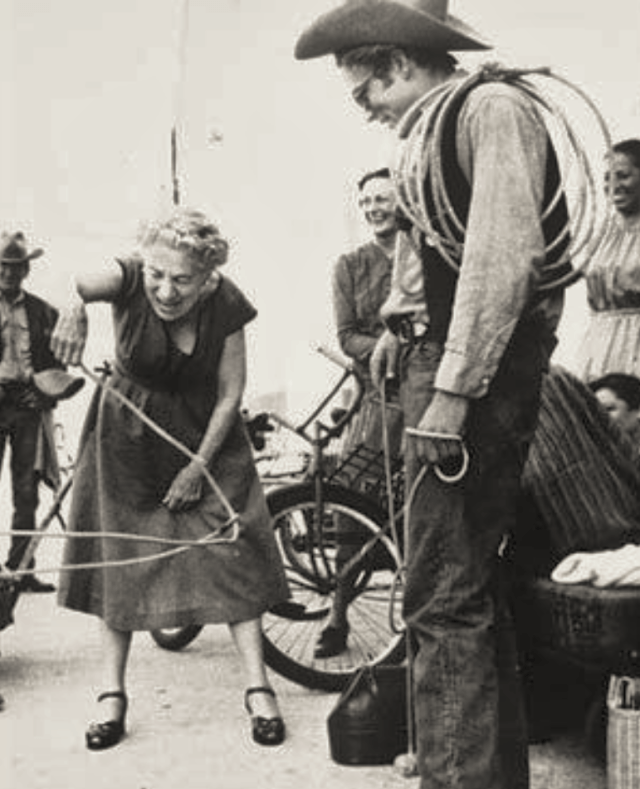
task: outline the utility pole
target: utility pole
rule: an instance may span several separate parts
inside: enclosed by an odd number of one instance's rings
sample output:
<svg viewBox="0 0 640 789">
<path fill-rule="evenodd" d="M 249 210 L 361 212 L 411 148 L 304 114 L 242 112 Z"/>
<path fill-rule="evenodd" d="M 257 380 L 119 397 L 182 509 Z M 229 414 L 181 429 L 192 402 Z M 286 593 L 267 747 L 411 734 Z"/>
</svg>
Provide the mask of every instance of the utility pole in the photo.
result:
<svg viewBox="0 0 640 789">
<path fill-rule="evenodd" d="M 171 164 L 172 200 L 174 205 L 180 205 L 182 196 L 181 191 L 182 187 L 181 180 L 182 151 L 181 147 L 184 121 L 188 39 L 189 33 L 190 0 L 181 0 L 181 6 L 177 57 L 178 61 L 174 97 L 174 114 L 170 140 L 171 148 Z"/>
</svg>

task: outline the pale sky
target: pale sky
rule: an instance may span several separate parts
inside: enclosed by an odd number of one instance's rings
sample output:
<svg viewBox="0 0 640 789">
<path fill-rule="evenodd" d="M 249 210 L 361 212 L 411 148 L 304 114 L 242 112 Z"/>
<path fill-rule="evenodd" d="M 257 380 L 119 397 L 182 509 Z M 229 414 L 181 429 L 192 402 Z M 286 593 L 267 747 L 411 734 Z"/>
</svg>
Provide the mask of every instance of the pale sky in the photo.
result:
<svg viewBox="0 0 640 789">
<path fill-rule="evenodd" d="M 174 117 L 179 113 L 184 202 L 209 208 L 217 214 L 234 247 L 228 271 L 257 305 L 260 316 L 251 329 L 250 394 L 286 387 L 296 396 L 313 395 L 322 387 L 327 364 L 314 358 L 315 343 L 334 343 L 330 299 L 330 271 L 338 255 L 363 239 L 363 230 L 353 209 L 353 183 L 365 170 L 385 164 L 390 148 L 390 132 L 369 128 L 348 101 L 331 59 L 300 63 L 292 55 L 296 37 L 305 24 L 333 3 L 313 0 L 190 0 L 184 71 L 179 70 L 179 34 L 185 0 L 0 0 L 0 93 L 3 121 L 0 130 L 0 220 L 3 225 L 20 225 L 48 254 L 35 265 L 30 284 L 34 291 L 59 301 L 70 271 L 124 250 L 134 224 L 168 198 L 170 185 L 169 134 Z M 640 3 L 636 0 L 612 0 L 605 6 L 573 0 L 452 0 L 449 10 L 477 28 L 497 49 L 480 58 L 521 66 L 549 66 L 584 89 L 596 101 L 615 138 L 640 135 Z M 571 289 L 558 358 L 569 365 L 584 316 L 584 295 L 580 285 Z M 108 353 L 108 337 L 102 329 L 92 336 L 95 357 Z"/>
</svg>

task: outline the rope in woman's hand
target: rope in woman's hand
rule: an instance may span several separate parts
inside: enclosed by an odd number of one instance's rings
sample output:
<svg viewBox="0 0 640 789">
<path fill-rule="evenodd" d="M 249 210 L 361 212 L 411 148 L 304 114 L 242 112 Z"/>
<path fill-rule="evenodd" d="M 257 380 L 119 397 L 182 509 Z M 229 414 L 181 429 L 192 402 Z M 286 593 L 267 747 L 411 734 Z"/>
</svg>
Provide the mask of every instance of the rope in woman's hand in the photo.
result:
<svg viewBox="0 0 640 789">
<path fill-rule="evenodd" d="M 126 397 L 114 388 L 106 386 L 103 380 L 81 363 L 80 367 L 84 374 L 103 391 L 113 396 L 163 439 L 170 443 L 191 460 L 198 463 L 203 475 L 220 501 L 228 517 L 220 529 L 212 532 L 197 540 L 165 538 L 138 534 L 114 532 L 65 532 L 61 534 L 47 534 L 48 538 L 116 539 L 125 541 L 148 542 L 175 546 L 174 548 L 148 556 L 119 560 L 113 560 L 39 569 L 40 573 L 56 573 L 60 571 L 94 569 L 109 567 L 135 565 L 170 557 L 197 547 L 205 547 L 215 544 L 235 542 L 238 538 L 240 530 L 238 515 L 207 468 L 204 458 L 188 449 L 185 445 L 161 427 Z M 45 536 L 43 529 L 32 531 L 11 530 L 10 532 L 0 532 L 0 536 L 27 536 L 34 540 L 38 540 Z M 22 566 L 14 570 L 0 566 L 1 576 L 18 577 L 33 572 Z M 62 497 L 58 495 L 54 503 L 54 508 L 59 509 Z M 66 484 L 64 492 L 69 488 Z"/>
<path fill-rule="evenodd" d="M 165 430 L 120 392 L 114 388 L 106 386 L 104 381 L 87 368 L 83 362 L 80 367 L 85 375 L 106 393 L 113 396 L 151 429 L 181 452 L 192 461 L 198 463 L 205 478 L 221 502 L 229 517 L 226 525 L 229 526 L 238 520 L 238 516 L 225 495 L 208 470 L 203 458 L 197 453 L 192 451 L 181 442 Z"/>
</svg>

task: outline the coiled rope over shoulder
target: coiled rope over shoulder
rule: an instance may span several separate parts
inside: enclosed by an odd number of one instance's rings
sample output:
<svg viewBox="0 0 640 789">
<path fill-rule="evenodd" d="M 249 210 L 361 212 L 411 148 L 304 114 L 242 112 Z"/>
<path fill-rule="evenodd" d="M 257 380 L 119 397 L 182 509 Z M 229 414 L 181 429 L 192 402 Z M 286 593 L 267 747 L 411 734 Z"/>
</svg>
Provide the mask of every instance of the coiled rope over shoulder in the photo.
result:
<svg viewBox="0 0 640 789">
<path fill-rule="evenodd" d="M 563 242 L 567 246 L 557 260 L 545 267 L 551 279 L 538 287 L 543 290 L 565 287 L 577 280 L 601 241 L 612 218 L 610 207 L 603 208 L 587 153 L 566 113 L 551 96 L 531 81 L 539 77 L 553 80 L 577 95 L 593 115 L 607 153 L 611 153 L 611 138 L 606 124 L 594 103 L 581 89 L 546 68 L 534 69 L 507 69 L 494 64 L 487 64 L 466 78 L 445 83 L 427 94 L 412 106 L 401 120 L 398 129 L 400 142 L 391 168 L 401 208 L 414 225 L 424 232 L 428 243 L 433 245 L 448 264 L 457 272 L 460 266 L 465 233 L 465 226 L 450 198 L 445 180 L 443 166 L 444 136 L 448 118 L 457 111 L 469 92 L 478 85 L 492 81 L 507 83 L 523 93 L 543 110 L 541 114 L 556 148 L 560 169 L 559 184 L 542 217 L 544 222 L 564 195 L 568 201 L 569 220 L 546 245 L 547 256 Z M 433 209 L 428 211 L 425 191 L 431 192 Z M 553 276 L 558 269 L 564 273 Z M 571 261 L 571 271 L 566 270 Z"/>
</svg>

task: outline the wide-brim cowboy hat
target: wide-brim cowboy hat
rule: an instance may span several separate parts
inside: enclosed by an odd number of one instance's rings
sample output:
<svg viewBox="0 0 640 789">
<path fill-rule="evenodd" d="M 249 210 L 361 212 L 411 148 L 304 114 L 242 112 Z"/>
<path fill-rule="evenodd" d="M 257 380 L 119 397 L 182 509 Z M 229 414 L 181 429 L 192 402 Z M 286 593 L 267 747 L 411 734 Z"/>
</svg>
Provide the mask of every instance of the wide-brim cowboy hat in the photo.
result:
<svg viewBox="0 0 640 789">
<path fill-rule="evenodd" d="M 40 257 L 44 254 L 44 250 L 40 248 L 29 250 L 25 236 L 22 232 L 15 232 L 13 233 L 3 232 L 0 237 L 0 263 L 9 264 L 21 264 Z"/>
<path fill-rule="evenodd" d="M 296 44 L 294 53 L 297 60 L 305 60 L 340 53 L 366 45 L 381 44 L 390 44 L 421 47 L 443 52 L 467 50 L 480 50 L 491 48 L 474 29 L 448 13 L 448 0 L 347 0 L 342 5 L 322 15 L 301 34 Z"/>
</svg>

